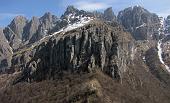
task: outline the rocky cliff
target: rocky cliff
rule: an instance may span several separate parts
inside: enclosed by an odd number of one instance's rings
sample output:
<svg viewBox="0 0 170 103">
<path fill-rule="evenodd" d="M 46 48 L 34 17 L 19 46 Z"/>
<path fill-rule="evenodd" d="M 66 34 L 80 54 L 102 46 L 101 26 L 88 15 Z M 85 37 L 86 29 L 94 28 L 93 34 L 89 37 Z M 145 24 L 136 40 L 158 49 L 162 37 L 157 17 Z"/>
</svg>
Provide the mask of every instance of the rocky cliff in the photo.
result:
<svg viewBox="0 0 170 103">
<path fill-rule="evenodd" d="M 29 21 L 25 18 L 20 16 L 15 18 L 10 25 L 0 32 L 0 36 L 4 39 L 0 40 L 1 45 L 0 48 L 0 52 L 2 56 L 0 58 L 2 70 L 6 70 L 8 67 L 7 74 L 0 75 L 0 101 L 11 103 L 24 101 L 25 102 L 42 102 L 75 103 L 79 102 L 82 103 L 120 103 L 124 102 L 129 103 L 169 103 L 170 99 L 169 94 L 170 77 L 160 59 L 162 53 L 160 53 L 161 45 L 156 45 L 162 41 L 164 31 L 160 20 L 156 14 L 151 13 L 145 9 L 139 6 L 128 8 L 120 12 L 117 18 L 114 14 L 112 8 L 108 8 L 103 12 L 89 12 L 72 7 L 74 6 L 69 6 L 60 18 L 50 13 L 45 13 L 41 18 L 34 17 Z"/>
<path fill-rule="evenodd" d="M 0 69 L 1 67 L 0 72 L 2 73 L 3 71 L 3 73 L 7 70 L 5 69 L 9 69 L 11 65 L 11 62 L 13 51 L 9 44 L 9 43 L 5 37 L 3 33 L 3 31 L 4 30 L 0 29 L 0 38 L 1 36 L 0 43 Z"/>
<path fill-rule="evenodd" d="M 165 19 L 165 21 L 166 33 L 170 33 L 170 15 L 166 17 L 168 18 Z"/>
<path fill-rule="evenodd" d="M 33 43 L 39 40 L 45 36 L 50 34 L 51 33 L 55 32 L 71 23 L 77 22 L 81 17 L 85 17 L 85 16 L 97 18 L 103 20 L 110 21 L 114 21 L 116 20 L 116 16 L 114 14 L 112 10 L 112 8 L 108 8 L 104 13 L 87 12 L 83 10 L 79 10 L 75 8 L 72 6 L 68 6 L 68 7 L 63 15 L 59 18 L 57 16 L 53 15 L 49 12 L 45 13 L 42 17 L 33 17 L 30 21 L 26 18 L 22 16 L 18 16 L 13 19 L 12 21 L 3 31 L 6 37 L 9 42 L 11 47 L 15 50 L 23 46 L 24 45 Z M 100 16 L 97 15 L 101 14 L 100 15 Z"/>
<path fill-rule="evenodd" d="M 41 18 L 35 17 L 34 17 L 29 21 L 24 17 L 23 16 L 19 16 L 15 17 L 11 23 L 3 30 L 3 32 L 5 35 L 10 44 L 11 47 L 15 50 L 16 50 L 24 45 L 35 42 L 39 40 L 47 34 L 55 25 L 55 24 L 57 21 L 58 20 L 57 17 L 49 13 L 45 13 Z"/>
<path fill-rule="evenodd" d="M 35 51 L 32 58 L 27 63 L 25 66 L 23 74 L 21 74 L 25 76 L 21 79 L 27 79 L 31 77 L 31 79 L 36 80 L 41 80 L 49 78 L 55 78 L 55 76 L 59 76 L 56 74 L 61 74 L 65 71 L 70 72 L 93 72 L 97 68 L 111 76 L 113 78 L 120 80 L 121 76 L 122 76 L 123 72 L 125 72 L 127 68 L 127 65 L 132 61 L 131 54 L 132 50 L 131 45 L 133 45 L 133 40 L 130 34 L 127 33 L 123 31 L 122 27 L 120 26 L 115 22 L 114 24 L 110 25 L 106 23 L 96 20 L 94 20 L 82 27 L 69 31 L 65 32 L 61 32 L 56 34 L 45 41 L 44 41 L 39 45 L 31 51 Z M 24 55 L 28 52 L 23 52 L 22 56 L 24 57 Z M 13 58 L 18 58 L 18 54 L 17 56 Z"/>
<path fill-rule="evenodd" d="M 159 26 L 160 25 L 159 18 L 156 14 L 152 13 L 151 13 L 147 10 L 143 8 L 140 6 L 133 6 L 135 7 L 131 7 L 124 9 L 125 10 L 119 12 L 118 16 L 118 20 L 125 28 L 125 30 L 131 33 L 132 33 L 133 37 L 137 40 L 148 40 L 157 39 L 158 37 L 157 38 Z"/>
</svg>

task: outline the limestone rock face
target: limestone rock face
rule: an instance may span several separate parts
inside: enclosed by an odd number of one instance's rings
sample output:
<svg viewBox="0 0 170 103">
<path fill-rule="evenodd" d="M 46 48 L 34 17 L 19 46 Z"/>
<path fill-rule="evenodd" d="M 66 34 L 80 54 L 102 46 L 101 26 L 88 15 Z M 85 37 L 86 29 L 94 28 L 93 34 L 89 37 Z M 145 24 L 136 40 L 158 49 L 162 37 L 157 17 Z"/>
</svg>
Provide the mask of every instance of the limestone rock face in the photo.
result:
<svg viewBox="0 0 170 103">
<path fill-rule="evenodd" d="M 21 16 L 16 16 L 18 17 L 15 17 L 9 26 L 9 27 L 16 35 L 16 36 L 22 40 L 23 35 L 24 37 L 23 31 L 24 33 L 24 28 L 28 21 L 25 17 Z"/>
<path fill-rule="evenodd" d="M 170 16 L 166 16 L 168 17 L 164 19 L 164 27 L 162 31 L 163 31 L 162 36 L 161 34 L 162 42 L 162 46 L 161 44 L 162 51 L 162 55 L 163 59 L 168 66 L 170 66 L 170 54 L 169 50 L 170 46 Z"/>
<path fill-rule="evenodd" d="M 53 28 L 51 27 L 53 27 L 55 22 L 56 22 L 58 18 L 50 13 L 51 12 L 48 12 L 44 14 L 40 19 L 41 24 L 42 26 L 45 30 L 49 30 Z"/>
<path fill-rule="evenodd" d="M 3 31 L 3 32 L 11 47 L 15 50 L 18 48 L 19 48 L 20 45 L 22 41 L 21 40 L 11 29 L 10 27 L 6 27 Z"/>
<path fill-rule="evenodd" d="M 71 14 L 78 13 L 80 11 L 78 9 L 73 6 L 68 6 L 63 16 L 65 16 Z"/>
<path fill-rule="evenodd" d="M 55 25 L 55 24 L 58 20 L 58 18 L 50 13 L 48 12 L 44 14 L 41 18 L 33 17 L 32 19 L 27 26 L 27 28 L 25 30 L 27 34 L 28 32 L 26 40 L 30 42 L 28 43 L 33 43 L 39 40 L 45 36 L 49 34 L 48 33 Z"/>
<path fill-rule="evenodd" d="M 115 16 L 113 11 L 112 8 L 112 7 L 108 8 L 104 11 L 104 19 L 107 21 L 115 21 L 116 20 L 116 16 Z"/>
<path fill-rule="evenodd" d="M 12 59 L 12 54 L 13 52 L 11 47 L 10 47 L 8 42 L 3 33 L 3 31 L 4 30 L 0 29 L 0 38 L 1 36 L 0 41 L 0 72 L 4 72 L 7 68 L 8 70 L 11 65 L 11 64 L 10 60 Z"/>
<path fill-rule="evenodd" d="M 55 24 L 58 20 L 58 18 L 50 13 L 45 13 L 41 18 L 35 17 L 34 17 L 29 21 L 24 17 L 23 16 L 19 16 L 15 17 L 11 23 L 6 27 L 5 28 L 3 31 L 6 37 L 9 42 L 11 47 L 15 50 L 19 48 L 24 45 L 36 42 L 37 41 L 46 35 L 48 35 L 48 32 L 57 24 Z"/>
<path fill-rule="evenodd" d="M 166 17 L 168 18 L 165 19 L 165 25 L 166 31 L 164 32 L 169 33 L 170 33 L 170 15 Z"/>
<path fill-rule="evenodd" d="M 39 26 L 40 24 L 39 19 L 37 17 L 33 17 L 29 23 L 27 25 L 25 29 L 25 35 L 26 33 L 25 37 L 25 41 L 28 40 L 29 40 L 33 37 L 32 36 L 36 34 Z"/>
<path fill-rule="evenodd" d="M 31 55 L 33 56 L 30 61 L 27 62 L 23 73 L 23 77 L 21 78 L 27 79 L 25 78 L 30 78 L 37 81 L 49 78 L 58 78 L 55 76 L 61 76 L 61 75 L 64 71 L 71 72 L 92 72 L 96 70 L 96 69 L 100 69 L 112 77 L 119 80 L 124 72 L 126 71 L 127 67 L 126 67 L 132 60 L 130 56 L 131 52 L 131 47 L 129 47 L 133 42 L 132 38 L 129 33 L 123 32 L 123 30 L 120 26 L 116 25 L 112 26 L 106 23 L 98 21 L 93 21 L 93 22 L 77 29 L 69 31 L 65 33 L 60 33 L 43 42 L 38 46 L 31 51 L 36 51 Z"/>
<path fill-rule="evenodd" d="M 89 12 L 82 10 L 77 10 L 79 9 L 72 7 L 74 6 L 68 6 L 68 7 L 63 15 L 59 18 L 57 16 L 53 15 L 49 12 L 45 13 L 42 17 L 38 18 L 39 17 L 33 17 L 29 22 L 25 17 L 21 16 L 18 16 L 13 19 L 9 26 L 8 26 L 4 29 L 4 33 L 6 37 L 9 42 L 11 47 L 15 50 L 27 44 L 31 44 L 36 42 L 41 39 L 45 36 L 50 35 L 50 34 L 59 30 L 62 28 L 79 21 L 81 18 L 88 17 L 92 17 L 107 21 L 111 21 L 115 20 L 115 16 L 112 10 L 112 8 L 108 8 L 104 13 L 96 12 Z"/>
<path fill-rule="evenodd" d="M 139 6 L 133 6 L 135 7 L 131 7 L 124 9 L 125 10 L 119 12 L 118 17 L 119 22 L 126 28 L 124 29 L 132 33 L 133 37 L 137 40 L 149 40 L 156 39 L 158 34 L 159 24 L 160 26 L 159 18 L 156 14 L 152 13 L 151 13 L 145 9 Z"/>
<path fill-rule="evenodd" d="M 64 27 L 68 25 L 68 24 L 72 24 L 79 21 L 81 18 L 88 17 L 93 17 L 92 13 L 90 12 L 85 11 L 83 10 L 79 10 L 73 6 L 68 6 L 66 10 L 63 15 L 62 15 L 60 19 L 61 19 L 60 25 L 62 26 L 60 27 Z"/>
<path fill-rule="evenodd" d="M 116 21 L 116 16 L 115 16 L 113 11 L 112 8 L 112 7 L 107 8 L 104 12 L 104 13 L 96 11 L 92 12 L 90 12 L 82 10 L 77 10 L 79 9 L 72 7 L 74 6 L 68 6 L 68 7 L 65 12 L 61 17 L 62 20 L 66 20 L 68 24 L 71 23 L 72 23 L 78 20 L 79 18 L 87 16 L 89 17 L 93 17 L 101 20 L 108 21 Z"/>
<path fill-rule="evenodd" d="M 18 102 L 24 101 L 27 102 L 33 101 L 38 102 L 42 102 L 42 100 L 47 100 L 47 102 L 52 102 L 57 100 L 62 103 L 79 102 L 91 102 L 100 103 L 100 102 L 91 100 L 97 97 L 101 103 L 109 102 L 110 103 L 118 103 L 123 101 L 129 103 L 137 102 L 152 103 L 169 103 L 170 80 L 169 73 L 163 69 L 165 69 L 158 57 L 160 53 L 160 48 L 162 48 L 162 56 L 166 64 L 170 66 L 169 55 L 170 55 L 168 51 L 170 47 L 168 44 L 170 44 L 169 39 L 165 40 L 161 39 L 165 37 L 164 33 L 163 22 L 160 22 L 158 16 L 139 6 L 128 8 L 120 12 L 117 19 L 111 7 L 102 12 L 90 12 L 76 9 L 72 6 L 69 6 L 63 15 L 59 18 L 49 13 L 45 13 L 41 18 L 35 17 L 28 21 L 22 17 L 16 17 L 9 26 L 0 31 L 0 73 L 4 72 L 7 74 L 0 75 L 0 100 L 5 103 L 16 101 L 17 98 Z M 157 39 L 158 37 L 160 42 L 162 40 L 162 45 L 157 45 Z M 168 25 L 169 16 L 166 20 Z"/>
<path fill-rule="evenodd" d="M 9 42 L 10 46 L 14 49 L 20 48 L 19 47 L 22 41 L 23 37 L 25 37 L 24 30 L 25 27 L 28 21 L 25 17 L 21 16 L 16 16 L 18 17 L 15 17 L 11 23 L 9 24 L 11 25 L 9 25 L 5 28 L 3 32 L 4 32 L 5 36 Z"/>
</svg>

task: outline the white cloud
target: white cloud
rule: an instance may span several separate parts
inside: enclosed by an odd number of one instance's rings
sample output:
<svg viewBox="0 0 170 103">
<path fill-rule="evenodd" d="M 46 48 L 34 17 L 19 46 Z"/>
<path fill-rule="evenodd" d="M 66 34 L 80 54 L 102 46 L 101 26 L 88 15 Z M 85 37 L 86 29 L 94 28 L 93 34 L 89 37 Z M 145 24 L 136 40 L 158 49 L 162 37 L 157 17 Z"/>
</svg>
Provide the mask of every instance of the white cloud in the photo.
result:
<svg viewBox="0 0 170 103">
<path fill-rule="evenodd" d="M 80 1 L 73 4 L 73 5 L 79 9 L 85 10 L 89 11 L 98 10 L 104 9 L 110 6 L 109 4 L 102 2 L 96 2 L 84 1 Z"/>
</svg>

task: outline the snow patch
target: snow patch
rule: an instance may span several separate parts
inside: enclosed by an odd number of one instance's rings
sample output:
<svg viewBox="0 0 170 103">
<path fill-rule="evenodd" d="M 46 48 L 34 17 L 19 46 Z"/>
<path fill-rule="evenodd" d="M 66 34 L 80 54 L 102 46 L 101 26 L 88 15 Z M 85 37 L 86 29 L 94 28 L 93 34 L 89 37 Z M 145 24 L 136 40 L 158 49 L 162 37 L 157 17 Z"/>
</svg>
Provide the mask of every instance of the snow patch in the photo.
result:
<svg viewBox="0 0 170 103">
<path fill-rule="evenodd" d="M 48 29 L 44 30 L 44 33 L 47 34 L 48 30 L 46 30 Z"/>
<path fill-rule="evenodd" d="M 72 22 L 70 20 L 70 18 L 71 18 L 73 14 L 69 14 L 67 18 L 68 23 Z"/>
<path fill-rule="evenodd" d="M 10 45 L 10 50 L 13 55 L 13 50 L 11 46 Z"/>
<path fill-rule="evenodd" d="M 167 66 L 163 60 L 162 55 L 162 50 L 161 46 L 162 44 L 161 40 L 159 40 L 157 45 L 158 51 L 158 55 L 160 62 L 164 65 L 168 72 L 170 72 L 170 68 Z"/>
<path fill-rule="evenodd" d="M 160 61 L 165 67 L 168 72 L 170 72 L 170 69 L 168 65 L 167 66 L 163 60 L 162 55 L 162 50 L 161 46 L 162 44 L 162 40 L 165 38 L 163 38 L 159 40 L 157 44 L 158 54 L 159 59 Z M 164 18 L 162 17 L 159 18 L 160 24 L 160 28 L 158 29 L 159 33 L 159 37 L 161 34 L 165 35 L 165 37 L 169 35 L 170 34 L 165 34 L 165 32 L 164 32 L 166 28 Z"/>
<path fill-rule="evenodd" d="M 144 55 L 143 58 L 142 58 L 145 63 L 146 61 L 146 59 Z"/>
<path fill-rule="evenodd" d="M 168 33 L 163 35 L 168 36 L 170 35 L 170 33 Z"/>
<path fill-rule="evenodd" d="M 88 23 L 92 20 L 94 19 L 90 17 L 84 17 L 80 18 L 81 19 L 77 22 L 72 24 L 68 24 L 68 26 L 64 28 L 63 28 L 60 30 L 52 34 L 51 36 L 55 35 L 62 32 L 66 32 L 72 30 L 83 26 Z"/>
<path fill-rule="evenodd" d="M 75 23 L 71 24 L 69 24 L 65 27 L 56 32 L 55 32 L 51 35 L 45 36 L 39 41 L 41 41 L 47 38 L 49 38 L 57 34 L 62 33 L 69 32 L 67 31 L 74 30 L 75 29 L 83 26 L 90 22 L 90 21 L 94 19 L 91 17 L 82 17 L 82 15 L 80 16 L 75 17 L 80 19 L 79 20 L 79 21 Z"/>
<path fill-rule="evenodd" d="M 136 27 L 136 29 L 143 27 L 147 26 L 146 25 L 146 23 L 144 23 L 141 25 Z"/>
</svg>

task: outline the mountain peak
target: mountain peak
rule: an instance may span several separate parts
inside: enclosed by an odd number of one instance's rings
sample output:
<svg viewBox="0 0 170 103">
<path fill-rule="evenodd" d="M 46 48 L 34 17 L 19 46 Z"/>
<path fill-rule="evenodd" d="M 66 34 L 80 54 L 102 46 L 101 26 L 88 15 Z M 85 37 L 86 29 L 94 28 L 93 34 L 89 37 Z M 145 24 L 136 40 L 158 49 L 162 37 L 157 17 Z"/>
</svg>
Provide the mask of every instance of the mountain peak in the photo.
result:
<svg viewBox="0 0 170 103">
<path fill-rule="evenodd" d="M 28 22 L 27 18 L 23 16 L 19 15 L 21 16 L 16 16 L 10 24 L 9 26 L 12 31 L 20 38 L 22 38 L 23 29 Z"/>
<path fill-rule="evenodd" d="M 159 17 L 153 13 L 150 12 L 146 9 L 142 7 L 137 5 L 137 6 L 130 7 L 125 9 L 124 10 L 119 12 L 118 17 L 119 20 L 123 25 L 127 31 L 131 32 L 135 39 L 138 40 L 142 40 L 155 39 L 156 37 L 154 33 L 146 30 L 148 29 L 148 28 L 156 32 L 155 29 L 156 31 L 159 27 L 155 24 L 159 24 Z"/>
<path fill-rule="evenodd" d="M 80 10 L 78 10 L 78 9 L 71 5 L 67 7 L 66 12 L 68 12 L 72 13 Z"/>
<path fill-rule="evenodd" d="M 71 14 L 75 14 L 79 12 L 79 10 L 73 6 L 68 6 L 63 16 L 65 17 L 66 16 Z"/>
<path fill-rule="evenodd" d="M 112 7 L 107 8 L 104 12 L 105 15 L 105 13 L 109 13 L 113 14 L 113 12 Z"/>
<path fill-rule="evenodd" d="M 52 18 L 52 14 L 50 12 L 46 12 L 40 19 L 42 20 L 47 19 L 51 19 Z"/>
<path fill-rule="evenodd" d="M 25 19 L 27 18 L 21 15 L 19 15 L 15 17 L 14 20 Z"/>
<path fill-rule="evenodd" d="M 21 15 L 18 15 L 20 16 L 16 16 L 12 21 L 11 24 L 24 22 L 27 22 L 29 20 L 27 18 Z"/>
<path fill-rule="evenodd" d="M 132 8 L 135 9 L 145 9 L 143 7 L 139 5 L 136 5 Z"/>
<path fill-rule="evenodd" d="M 42 17 L 48 17 L 52 15 L 50 12 L 46 12 Z"/>
<path fill-rule="evenodd" d="M 105 20 L 110 21 L 112 21 L 116 19 L 116 15 L 115 17 L 113 10 L 112 11 L 112 7 L 107 8 L 104 12 L 104 16 Z"/>
<path fill-rule="evenodd" d="M 109 7 L 104 11 L 110 10 L 108 11 L 113 11 L 112 8 L 113 7 Z"/>
<path fill-rule="evenodd" d="M 10 25 L 13 24 L 18 23 L 27 22 L 28 21 L 27 18 L 21 15 L 17 16 L 12 20 L 12 21 Z"/>
<path fill-rule="evenodd" d="M 170 19 L 170 15 L 169 16 L 168 14 L 167 19 Z"/>
</svg>

